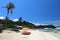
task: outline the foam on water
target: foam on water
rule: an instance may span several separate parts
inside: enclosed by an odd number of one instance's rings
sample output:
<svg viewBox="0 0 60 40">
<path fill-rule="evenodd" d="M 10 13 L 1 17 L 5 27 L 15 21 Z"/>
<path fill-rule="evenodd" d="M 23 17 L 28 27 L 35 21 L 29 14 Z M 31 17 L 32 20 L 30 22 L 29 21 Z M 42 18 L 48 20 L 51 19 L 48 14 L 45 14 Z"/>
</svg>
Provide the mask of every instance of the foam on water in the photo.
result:
<svg viewBox="0 0 60 40">
<path fill-rule="evenodd" d="M 50 32 L 54 33 L 58 35 L 60 35 L 60 28 L 57 28 L 53 29 L 50 28 L 42 30 L 45 32 Z"/>
</svg>

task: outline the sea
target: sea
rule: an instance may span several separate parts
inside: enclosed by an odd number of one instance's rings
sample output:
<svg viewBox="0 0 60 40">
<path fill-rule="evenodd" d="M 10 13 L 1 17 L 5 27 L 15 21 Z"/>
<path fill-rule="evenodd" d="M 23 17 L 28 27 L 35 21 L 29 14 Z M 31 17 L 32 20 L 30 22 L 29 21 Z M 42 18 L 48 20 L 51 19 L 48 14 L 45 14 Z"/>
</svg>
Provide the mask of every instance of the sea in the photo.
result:
<svg viewBox="0 0 60 40">
<path fill-rule="evenodd" d="M 60 27 L 56 27 L 58 28 L 50 28 L 38 29 L 31 29 L 33 30 L 37 30 L 50 33 L 53 34 L 55 34 L 59 36 L 60 34 Z"/>
<path fill-rule="evenodd" d="M 50 33 L 58 37 L 59 36 L 60 38 L 60 27 L 55 28 L 54 29 L 52 28 L 46 28 L 41 30 L 41 31 Z M 40 30 L 40 29 L 39 28 L 39 30 Z"/>
</svg>

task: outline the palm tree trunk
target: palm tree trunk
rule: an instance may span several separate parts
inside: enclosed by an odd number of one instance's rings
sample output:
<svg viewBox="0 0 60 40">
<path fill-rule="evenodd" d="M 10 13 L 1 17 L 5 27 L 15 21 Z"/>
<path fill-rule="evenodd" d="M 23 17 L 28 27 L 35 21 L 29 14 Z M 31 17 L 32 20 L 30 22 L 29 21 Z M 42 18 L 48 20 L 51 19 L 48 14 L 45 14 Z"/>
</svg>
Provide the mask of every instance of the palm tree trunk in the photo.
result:
<svg viewBox="0 0 60 40">
<path fill-rule="evenodd" d="M 8 25 L 7 27 L 8 23 L 8 14 L 10 13 L 7 13 L 6 18 L 6 28 L 8 28 Z"/>
</svg>

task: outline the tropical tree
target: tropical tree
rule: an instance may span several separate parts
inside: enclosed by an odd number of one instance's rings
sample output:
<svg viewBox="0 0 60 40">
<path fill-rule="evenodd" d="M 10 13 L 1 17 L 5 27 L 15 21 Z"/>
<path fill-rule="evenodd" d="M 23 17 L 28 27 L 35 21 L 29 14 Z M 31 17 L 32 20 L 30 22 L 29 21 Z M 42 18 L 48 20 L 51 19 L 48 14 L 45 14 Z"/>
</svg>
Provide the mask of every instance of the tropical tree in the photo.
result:
<svg viewBox="0 0 60 40">
<path fill-rule="evenodd" d="M 9 3 L 8 4 L 5 8 L 7 9 L 7 16 L 6 16 L 7 18 L 9 13 L 14 13 L 12 11 L 15 7 L 13 3 L 11 2 Z"/>
<path fill-rule="evenodd" d="M 23 22 L 23 20 L 21 16 L 18 21 L 21 22 Z"/>
<path fill-rule="evenodd" d="M 12 12 L 15 7 L 13 3 L 11 2 L 9 3 L 7 3 L 9 4 L 4 7 L 2 7 L 7 9 L 7 13 L 6 18 L 10 18 L 8 16 L 9 13 L 14 13 Z M 7 21 L 7 19 L 5 20 Z M 7 24 L 7 22 L 5 23 Z"/>
</svg>

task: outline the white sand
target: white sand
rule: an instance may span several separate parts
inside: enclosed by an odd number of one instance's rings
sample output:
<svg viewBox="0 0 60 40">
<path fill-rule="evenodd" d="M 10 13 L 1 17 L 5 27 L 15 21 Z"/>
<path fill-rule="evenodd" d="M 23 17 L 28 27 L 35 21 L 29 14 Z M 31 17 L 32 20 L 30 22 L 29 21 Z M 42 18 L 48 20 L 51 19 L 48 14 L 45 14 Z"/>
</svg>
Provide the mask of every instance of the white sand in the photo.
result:
<svg viewBox="0 0 60 40">
<path fill-rule="evenodd" d="M 49 33 L 36 30 L 31 31 L 31 34 L 29 35 L 21 35 L 21 31 L 20 33 L 12 32 L 8 32 L 0 33 L 0 40 L 60 40 L 60 38 L 57 37 Z"/>
</svg>

